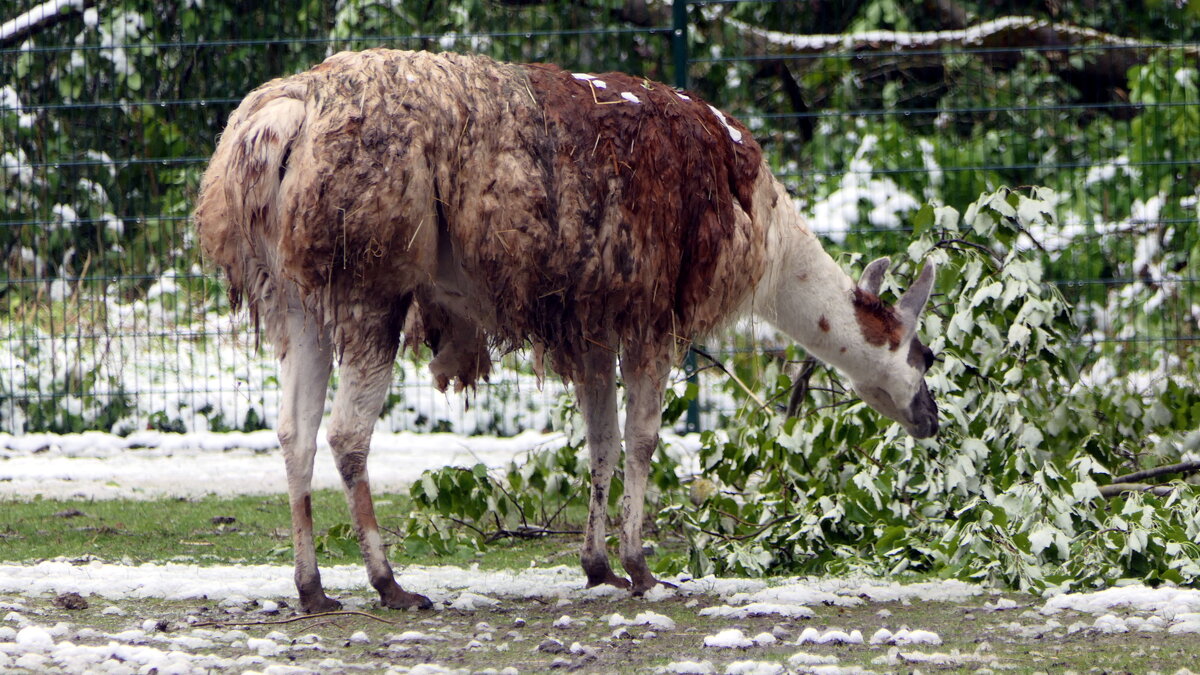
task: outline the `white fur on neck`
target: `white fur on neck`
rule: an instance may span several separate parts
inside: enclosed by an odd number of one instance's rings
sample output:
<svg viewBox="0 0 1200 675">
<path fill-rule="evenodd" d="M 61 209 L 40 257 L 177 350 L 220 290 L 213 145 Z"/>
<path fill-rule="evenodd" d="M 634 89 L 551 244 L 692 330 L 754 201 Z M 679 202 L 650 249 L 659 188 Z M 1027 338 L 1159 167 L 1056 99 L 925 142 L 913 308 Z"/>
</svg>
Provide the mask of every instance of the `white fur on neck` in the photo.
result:
<svg viewBox="0 0 1200 675">
<path fill-rule="evenodd" d="M 878 376 L 878 363 L 886 348 L 866 343 L 852 301 L 855 283 L 822 247 L 819 241 L 799 216 L 784 187 L 768 171 L 760 176 L 755 198 L 756 218 L 763 218 L 767 228 L 767 268 L 754 294 L 752 312 L 788 335 L 815 357 L 839 369 L 856 382 L 870 381 Z"/>
</svg>

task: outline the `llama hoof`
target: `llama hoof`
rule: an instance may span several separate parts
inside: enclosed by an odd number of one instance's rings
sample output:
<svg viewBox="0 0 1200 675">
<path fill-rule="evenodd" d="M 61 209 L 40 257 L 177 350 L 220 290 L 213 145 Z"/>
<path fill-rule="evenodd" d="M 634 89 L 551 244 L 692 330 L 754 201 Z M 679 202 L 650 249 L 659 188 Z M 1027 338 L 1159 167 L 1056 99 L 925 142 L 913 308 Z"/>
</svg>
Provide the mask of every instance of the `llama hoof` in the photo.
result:
<svg viewBox="0 0 1200 675">
<path fill-rule="evenodd" d="M 625 590 L 632 590 L 632 585 L 630 581 L 616 575 L 609 570 L 606 576 L 598 578 L 589 578 L 586 585 L 587 588 L 592 588 L 596 586 L 607 584 Z"/>
<path fill-rule="evenodd" d="M 387 594 L 386 596 L 381 596 L 381 605 L 389 609 L 395 609 L 399 610 L 410 609 L 429 609 L 433 606 L 431 600 L 425 596 L 419 594 L 406 592 L 397 588 L 395 592 Z"/>
<path fill-rule="evenodd" d="M 660 585 L 670 589 L 676 589 L 679 587 L 672 583 L 660 580 L 650 576 L 647 582 L 634 585 L 632 589 L 632 594 L 639 597 L 643 595 L 651 589 L 658 585 Z"/>
<path fill-rule="evenodd" d="M 341 610 L 342 606 L 340 602 L 323 594 L 318 598 L 308 599 L 301 602 L 301 612 L 304 614 L 317 614 Z"/>
</svg>

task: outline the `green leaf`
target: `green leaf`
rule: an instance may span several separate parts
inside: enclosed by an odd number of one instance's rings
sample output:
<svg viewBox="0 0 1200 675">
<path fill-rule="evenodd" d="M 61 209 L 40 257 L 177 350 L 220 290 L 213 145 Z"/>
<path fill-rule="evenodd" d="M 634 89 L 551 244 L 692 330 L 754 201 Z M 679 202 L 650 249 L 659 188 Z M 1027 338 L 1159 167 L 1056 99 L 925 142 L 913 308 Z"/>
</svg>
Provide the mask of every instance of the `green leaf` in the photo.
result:
<svg viewBox="0 0 1200 675">
<path fill-rule="evenodd" d="M 440 492 L 434 476 L 431 472 L 427 471 L 422 474 L 420 479 L 420 483 L 423 495 L 428 501 L 432 503 L 437 501 Z"/>
<path fill-rule="evenodd" d="M 935 210 L 932 204 L 926 203 L 915 213 L 912 220 L 913 236 L 918 238 L 925 234 L 934 223 L 934 218 Z"/>
</svg>

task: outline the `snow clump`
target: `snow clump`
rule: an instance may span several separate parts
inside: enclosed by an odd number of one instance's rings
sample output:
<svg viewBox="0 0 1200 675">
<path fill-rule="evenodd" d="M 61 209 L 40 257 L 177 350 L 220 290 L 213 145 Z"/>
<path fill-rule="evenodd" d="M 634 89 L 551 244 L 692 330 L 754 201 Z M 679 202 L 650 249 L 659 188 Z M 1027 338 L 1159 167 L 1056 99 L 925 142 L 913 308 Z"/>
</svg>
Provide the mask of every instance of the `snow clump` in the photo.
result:
<svg viewBox="0 0 1200 675">
<path fill-rule="evenodd" d="M 942 641 L 938 634 L 930 631 L 922 630 L 910 630 L 905 627 L 894 633 L 886 628 L 881 628 L 873 634 L 869 641 L 871 645 L 889 644 L 902 646 L 916 644 L 941 645 Z"/>
<path fill-rule="evenodd" d="M 610 616 L 608 620 L 609 625 L 613 627 L 635 625 L 642 625 L 661 630 L 673 630 L 676 626 L 675 621 L 669 617 L 652 611 L 646 611 L 637 614 L 633 620 L 626 619 L 619 613 L 615 613 Z"/>
<path fill-rule="evenodd" d="M 743 649 L 748 648 L 754 645 L 753 640 L 747 638 L 740 629 L 731 628 L 720 631 L 714 635 L 705 636 L 703 643 L 705 647 L 720 649 Z"/>
<path fill-rule="evenodd" d="M 449 606 L 449 608 L 464 611 L 473 611 L 495 607 L 501 603 L 498 600 L 479 594 L 467 591 L 463 591 Z"/>
<path fill-rule="evenodd" d="M 713 616 L 725 618 L 742 619 L 755 616 L 777 615 L 789 618 L 810 618 L 815 615 L 811 609 L 803 605 L 766 602 L 754 602 L 738 607 L 723 605 L 708 607 L 700 610 L 699 616 Z"/>
<path fill-rule="evenodd" d="M 725 675 L 783 675 L 786 671 L 782 664 L 771 662 L 747 660 L 748 661 L 735 661 L 728 664 L 725 670 Z"/>
<path fill-rule="evenodd" d="M 715 675 L 715 670 L 712 663 L 708 661 L 678 661 L 669 663 L 665 666 L 658 668 L 656 672 L 665 674 L 684 675 Z"/>
<path fill-rule="evenodd" d="M 798 638 L 796 644 L 864 644 L 864 638 L 861 632 L 856 629 L 848 633 L 838 629 L 829 629 L 823 632 L 813 627 L 809 627 L 804 629 Z"/>
</svg>

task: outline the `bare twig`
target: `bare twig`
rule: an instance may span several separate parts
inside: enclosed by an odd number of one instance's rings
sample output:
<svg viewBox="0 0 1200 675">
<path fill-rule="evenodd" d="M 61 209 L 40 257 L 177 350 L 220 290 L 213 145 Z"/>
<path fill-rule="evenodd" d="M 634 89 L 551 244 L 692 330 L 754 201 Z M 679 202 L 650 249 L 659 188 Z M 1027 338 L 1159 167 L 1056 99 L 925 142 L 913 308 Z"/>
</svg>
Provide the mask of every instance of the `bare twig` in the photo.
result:
<svg viewBox="0 0 1200 675">
<path fill-rule="evenodd" d="M 544 526 L 548 526 L 556 520 L 569 503 L 569 500 L 563 500 L 558 507 L 555 512 L 543 521 Z"/>
<path fill-rule="evenodd" d="M 481 529 L 463 520 L 454 517 L 450 517 L 447 519 L 456 524 L 467 528 L 473 531 L 478 535 L 485 538 L 489 535 Z"/>
<path fill-rule="evenodd" d="M 767 408 L 767 404 L 756 394 L 733 372 L 724 366 L 724 364 L 710 354 L 705 350 L 694 345 L 689 348 L 694 352 L 710 361 L 729 377 L 762 409 Z"/>
<path fill-rule="evenodd" d="M 986 254 L 988 258 L 998 265 L 1002 264 L 1003 261 L 997 257 L 995 253 L 983 245 L 973 242 L 957 238 L 950 238 L 941 240 L 934 245 L 934 248 L 954 247 L 967 247 L 974 248 Z"/>
<path fill-rule="evenodd" d="M 850 398 L 816 407 L 810 410 L 806 415 L 810 415 L 820 410 L 848 405 L 862 400 L 858 398 Z"/>
<path fill-rule="evenodd" d="M 556 535 L 578 535 L 582 534 L 582 530 L 553 530 L 546 528 L 522 528 L 515 530 L 500 529 L 488 535 L 487 541 L 492 542 L 505 538 L 524 539 L 533 539 Z"/>
<path fill-rule="evenodd" d="M 495 481 L 495 485 L 515 507 L 521 519 L 521 523 L 523 527 L 529 527 L 528 523 L 527 516 L 519 501 L 507 490 L 503 484 L 503 482 L 498 480 L 499 481 Z"/>
<path fill-rule="evenodd" d="M 735 541 L 742 541 L 754 538 L 771 527 L 779 523 L 789 519 L 795 518 L 796 514 L 779 516 L 764 524 L 754 531 L 750 533 L 739 535 L 728 535 L 711 531 L 698 527 L 696 529 L 705 534 L 726 540 Z M 728 516 L 743 524 L 751 524 L 744 520 L 722 511 L 722 515 Z"/>
<path fill-rule="evenodd" d="M 817 361 L 810 357 L 803 362 L 800 370 L 794 381 L 792 390 L 788 401 L 786 413 L 788 417 L 792 417 L 796 416 L 804 402 L 810 390 L 810 380 L 817 367 Z"/>
</svg>

